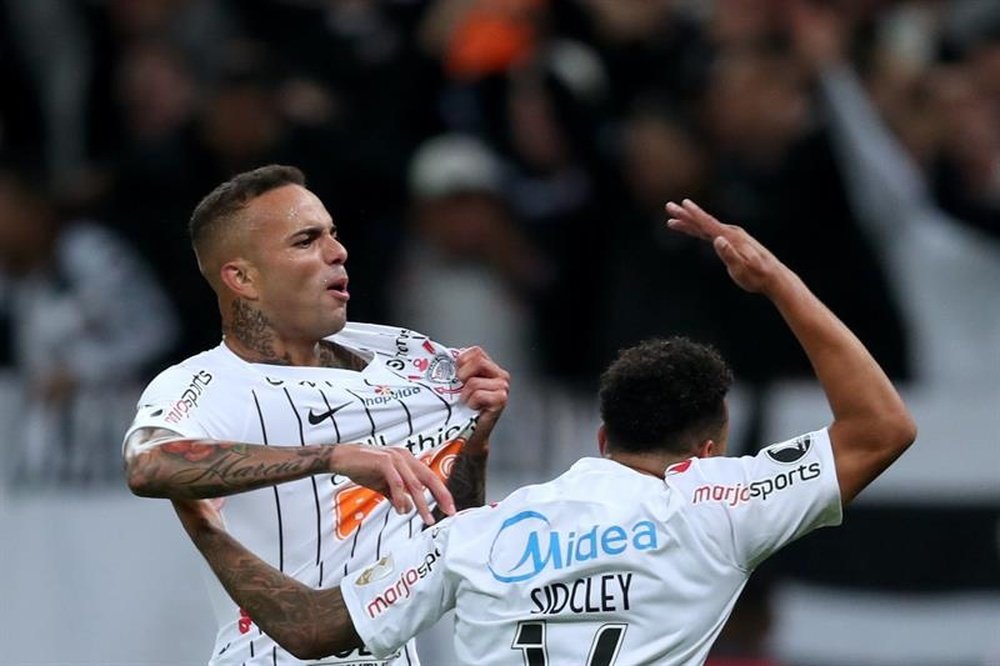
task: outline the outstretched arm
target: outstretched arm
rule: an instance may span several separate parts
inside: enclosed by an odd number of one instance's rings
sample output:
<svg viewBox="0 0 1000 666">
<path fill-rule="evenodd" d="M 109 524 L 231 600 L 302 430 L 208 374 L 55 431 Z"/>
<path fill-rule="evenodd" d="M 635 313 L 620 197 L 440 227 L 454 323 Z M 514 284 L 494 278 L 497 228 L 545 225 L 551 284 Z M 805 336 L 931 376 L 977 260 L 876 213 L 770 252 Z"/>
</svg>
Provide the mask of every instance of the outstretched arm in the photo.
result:
<svg viewBox="0 0 1000 666">
<path fill-rule="evenodd" d="M 299 659 L 315 659 L 340 651 L 360 647 L 362 643 L 353 624 L 339 588 L 317 590 L 304 585 L 275 569 L 251 553 L 225 531 L 220 516 L 208 501 L 174 501 L 174 507 L 186 531 L 229 594 L 265 633 Z"/>
<path fill-rule="evenodd" d="M 430 490 L 443 513 L 449 515 L 455 512 L 454 502 L 445 484 L 425 465 L 404 449 L 346 444 L 303 446 L 269 446 L 202 439 L 190 439 L 165 429 L 139 429 L 127 440 L 124 451 L 127 480 L 130 488 L 136 495 L 177 499 L 219 497 L 287 482 L 322 473 L 337 473 L 387 496 L 399 513 L 406 513 L 416 506 L 422 518 L 431 525 L 434 521 L 424 496 L 424 490 Z"/>
<path fill-rule="evenodd" d="M 805 351 L 826 395 L 834 420 L 829 429 L 843 504 L 849 502 L 895 460 L 915 439 L 916 427 L 901 398 L 888 378 L 860 341 L 806 286 L 798 276 L 740 227 L 723 224 L 688 199 L 681 204 L 667 203 L 670 228 L 711 242 L 735 283 L 746 291 L 762 294 L 771 300 Z"/>
<path fill-rule="evenodd" d="M 473 433 L 459 454 L 448 477 L 447 486 L 454 498 L 456 508 L 460 510 L 484 505 L 485 499 L 485 487 L 490 435 L 508 402 L 510 375 L 487 355 L 479 346 L 464 349 L 457 359 L 457 376 L 463 383 L 462 398 L 469 406 L 480 413 Z M 434 515 L 441 516 L 437 510 Z"/>
</svg>

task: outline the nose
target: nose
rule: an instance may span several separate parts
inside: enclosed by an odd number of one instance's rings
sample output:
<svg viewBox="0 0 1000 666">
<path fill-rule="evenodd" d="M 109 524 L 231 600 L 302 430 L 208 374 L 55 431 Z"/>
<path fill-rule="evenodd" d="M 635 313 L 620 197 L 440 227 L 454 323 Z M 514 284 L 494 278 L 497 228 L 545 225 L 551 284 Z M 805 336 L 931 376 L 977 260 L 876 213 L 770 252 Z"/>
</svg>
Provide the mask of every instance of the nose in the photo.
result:
<svg viewBox="0 0 1000 666">
<path fill-rule="evenodd" d="M 337 238 L 331 235 L 327 235 L 324 240 L 323 253 L 324 261 L 329 264 L 345 264 L 348 254 L 346 248 Z"/>
</svg>

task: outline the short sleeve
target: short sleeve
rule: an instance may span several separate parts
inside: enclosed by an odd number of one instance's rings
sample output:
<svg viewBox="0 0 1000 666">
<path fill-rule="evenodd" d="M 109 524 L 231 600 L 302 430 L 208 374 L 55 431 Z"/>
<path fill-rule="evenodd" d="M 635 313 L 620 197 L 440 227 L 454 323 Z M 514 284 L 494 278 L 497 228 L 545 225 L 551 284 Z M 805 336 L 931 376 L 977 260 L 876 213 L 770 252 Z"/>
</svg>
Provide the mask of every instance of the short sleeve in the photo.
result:
<svg viewBox="0 0 1000 666">
<path fill-rule="evenodd" d="M 206 393 L 212 388 L 213 374 L 206 370 L 190 370 L 178 365 L 163 372 L 150 383 L 140 398 L 137 404 L 136 416 L 126 432 L 124 441 L 128 440 L 132 433 L 143 428 L 164 428 L 175 432 L 186 437 L 200 438 L 209 436 L 201 412 L 206 401 Z"/>
<path fill-rule="evenodd" d="M 367 647 L 376 657 L 383 658 L 391 654 L 409 639 L 438 621 L 442 615 L 454 606 L 456 585 L 446 570 L 445 557 L 450 523 L 448 519 L 425 531 L 363 571 L 346 576 L 341 583 L 343 597 L 357 632 Z"/>
<path fill-rule="evenodd" d="M 751 570 L 782 547 L 805 534 L 820 527 L 839 524 L 842 518 L 840 491 L 828 431 L 824 428 L 762 449 L 757 455 L 738 458 L 711 458 L 682 463 L 667 471 L 666 482 L 680 491 L 690 506 L 692 519 L 720 550 L 720 555 L 742 569 Z"/>
<path fill-rule="evenodd" d="M 740 494 L 749 498 L 744 511 L 733 511 L 733 519 L 736 555 L 744 566 L 752 568 L 784 546 L 807 533 L 824 526 L 839 525 L 842 519 L 842 507 L 838 481 L 828 431 L 824 429 L 802 435 L 790 440 L 766 447 L 755 456 L 739 459 L 744 467 L 744 489 Z"/>
</svg>

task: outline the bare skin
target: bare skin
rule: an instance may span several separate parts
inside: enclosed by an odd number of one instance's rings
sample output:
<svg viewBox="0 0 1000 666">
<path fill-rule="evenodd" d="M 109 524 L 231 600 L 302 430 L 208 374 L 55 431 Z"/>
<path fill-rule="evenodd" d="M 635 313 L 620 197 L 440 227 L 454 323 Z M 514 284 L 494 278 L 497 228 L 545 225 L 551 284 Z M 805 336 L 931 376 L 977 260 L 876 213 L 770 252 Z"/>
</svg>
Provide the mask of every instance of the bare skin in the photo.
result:
<svg viewBox="0 0 1000 666">
<path fill-rule="evenodd" d="M 809 357 L 835 416 L 829 430 L 843 503 L 848 503 L 915 440 L 915 425 L 891 383 L 858 339 L 810 292 L 800 279 L 746 232 L 737 226 L 723 224 L 687 199 L 682 204 L 668 203 L 669 228 L 711 242 L 734 282 L 746 291 L 765 295 L 774 303 Z M 297 656 L 315 658 L 361 644 L 339 590 L 311 590 L 275 570 L 226 534 L 214 508 L 206 503 L 174 503 L 178 513 L 189 535 L 223 582 L 232 597 L 251 614 L 258 625 Z M 694 445 L 687 456 L 672 454 L 632 454 L 609 450 L 603 426 L 597 436 L 603 454 L 641 473 L 661 476 L 668 465 L 686 457 L 707 457 L 725 452 L 726 432 Z"/>
</svg>

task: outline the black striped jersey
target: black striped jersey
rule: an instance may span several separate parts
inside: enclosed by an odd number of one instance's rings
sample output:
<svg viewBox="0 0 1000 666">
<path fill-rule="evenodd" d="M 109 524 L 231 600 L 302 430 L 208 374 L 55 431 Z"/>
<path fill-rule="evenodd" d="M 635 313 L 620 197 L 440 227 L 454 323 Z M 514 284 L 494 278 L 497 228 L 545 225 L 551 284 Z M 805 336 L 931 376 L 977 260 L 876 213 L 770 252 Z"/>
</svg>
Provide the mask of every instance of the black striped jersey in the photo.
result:
<svg viewBox="0 0 1000 666">
<path fill-rule="evenodd" d="M 454 371 L 458 350 L 446 348 L 411 330 L 370 324 L 350 323 L 329 339 L 369 361 L 362 371 L 332 368 L 283 366 L 249 363 L 236 356 L 224 343 L 165 370 L 150 383 L 138 401 L 137 415 L 125 438 L 138 428 L 166 428 L 187 437 L 282 446 L 361 442 L 374 446 L 403 446 L 445 477 L 476 413 L 459 400 L 460 384 Z M 423 528 L 419 515 L 397 515 L 386 498 L 339 475 L 318 476 L 227 497 L 222 502 L 222 515 L 231 534 L 268 563 L 305 584 L 321 589 L 338 585 L 345 572 L 372 564 Z M 302 664 L 263 634 L 209 573 L 209 585 L 219 629 L 210 665 Z M 411 641 L 376 660 L 364 648 L 309 664 L 419 664 Z"/>
<path fill-rule="evenodd" d="M 500 503 L 459 513 L 435 525 L 365 569 L 346 576 L 340 588 L 356 629 L 374 654 L 393 654 L 409 637 L 432 625 L 446 610 L 455 609 L 455 666 L 626 666 L 643 665 L 698 666 L 703 663 L 752 571 L 760 562 L 791 541 L 816 528 L 841 522 L 841 500 L 828 432 L 820 430 L 768 447 L 755 456 L 695 458 L 673 464 L 660 479 L 603 458 L 583 458 L 555 480 L 518 489 Z"/>
</svg>

